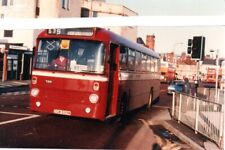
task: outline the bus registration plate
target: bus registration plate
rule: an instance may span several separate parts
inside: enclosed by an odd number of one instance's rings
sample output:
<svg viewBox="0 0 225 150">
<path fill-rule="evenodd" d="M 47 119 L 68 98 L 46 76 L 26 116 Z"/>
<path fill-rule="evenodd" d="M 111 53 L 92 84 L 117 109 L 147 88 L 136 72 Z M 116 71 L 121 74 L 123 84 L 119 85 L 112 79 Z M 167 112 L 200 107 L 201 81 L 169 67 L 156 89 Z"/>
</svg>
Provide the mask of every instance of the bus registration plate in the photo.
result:
<svg viewBox="0 0 225 150">
<path fill-rule="evenodd" d="M 71 116 L 71 111 L 65 110 L 55 109 L 54 108 L 53 113 L 63 115 Z"/>
</svg>

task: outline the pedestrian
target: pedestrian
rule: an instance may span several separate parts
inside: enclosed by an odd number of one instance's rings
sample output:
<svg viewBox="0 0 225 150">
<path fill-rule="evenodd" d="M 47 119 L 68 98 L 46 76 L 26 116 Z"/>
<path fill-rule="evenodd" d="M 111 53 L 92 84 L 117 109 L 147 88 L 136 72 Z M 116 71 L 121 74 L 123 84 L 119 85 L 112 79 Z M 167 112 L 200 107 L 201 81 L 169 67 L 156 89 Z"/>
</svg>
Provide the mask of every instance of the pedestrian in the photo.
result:
<svg viewBox="0 0 225 150">
<path fill-rule="evenodd" d="M 183 93 L 190 94 L 190 92 L 191 86 L 187 77 L 185 77 L 184 80 L 183 88 L 182 89 Z"/>
</svg>

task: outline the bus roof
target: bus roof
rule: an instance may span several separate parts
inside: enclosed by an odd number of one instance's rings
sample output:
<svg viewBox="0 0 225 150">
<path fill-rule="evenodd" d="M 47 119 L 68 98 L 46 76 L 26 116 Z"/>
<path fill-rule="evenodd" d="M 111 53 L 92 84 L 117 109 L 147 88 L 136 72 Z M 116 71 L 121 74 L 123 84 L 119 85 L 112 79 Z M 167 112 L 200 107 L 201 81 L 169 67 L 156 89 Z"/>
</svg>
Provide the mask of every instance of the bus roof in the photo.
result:
<svg viewBox="0 0 225 150">
<path fill-rule="evenodd" d="M 147 48 L 142 45 L 131 41 L 115 33 L 105 29 L 101 28 L 97 28 L 99 32 L 100 31 L 102 30 L 108 32 L 109 35 L 111 40 L 117 44 L 124 46 L 126 46 L 132 49 L 134 49 L 147 54 L 152 56 L 156 58 L 159 58 L 159 54 L 155 52 L 151 49 Z"/>
</svg>

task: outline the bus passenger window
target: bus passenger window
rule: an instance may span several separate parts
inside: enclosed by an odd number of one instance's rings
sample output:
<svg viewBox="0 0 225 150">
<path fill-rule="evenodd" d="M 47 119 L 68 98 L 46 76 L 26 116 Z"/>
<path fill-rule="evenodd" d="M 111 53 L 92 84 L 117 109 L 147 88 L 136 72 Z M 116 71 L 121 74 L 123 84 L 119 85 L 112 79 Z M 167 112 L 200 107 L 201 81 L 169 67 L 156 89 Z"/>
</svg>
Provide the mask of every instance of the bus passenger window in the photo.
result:
<svg viewBox="0 0 225 150">
<path fill-rule="evenodd" d="M 155 72 L 155 66 L 154 59 L 155 58 L 151 57 L 151 72 Z"/>
<path fill-rule="evenodd" d="M 135 70 L 135 51 L 130 49 L 128 51 L 128 69 L 131 70 Z"/>
<path fill-rule="evenodd" d="M 140 71 L 141 71 L 142 66 L 141 63 L 142 62 L 141 53 L 136 51 L 136 55 L 135 64 L 135 70 Z"/>
<path fill-rule="evenodd" d="M 146 72 L 147 70 L 147 55 L 146 54 L 142 54 L 142 60 L 141 65 L 142 63 L 141 71 Z"/>
<path fill-rule="evenodd" d="M 151 57 L 149 56 L 147 56 L 147 71 L 150 72 L 151 70 Z"/>
<path fill-rule="evenodd" d="M 120 69 L 124 70 L 127 69 L 127 49 L 125 47 L 121 47 L 120 52 Z"/>
</svg>

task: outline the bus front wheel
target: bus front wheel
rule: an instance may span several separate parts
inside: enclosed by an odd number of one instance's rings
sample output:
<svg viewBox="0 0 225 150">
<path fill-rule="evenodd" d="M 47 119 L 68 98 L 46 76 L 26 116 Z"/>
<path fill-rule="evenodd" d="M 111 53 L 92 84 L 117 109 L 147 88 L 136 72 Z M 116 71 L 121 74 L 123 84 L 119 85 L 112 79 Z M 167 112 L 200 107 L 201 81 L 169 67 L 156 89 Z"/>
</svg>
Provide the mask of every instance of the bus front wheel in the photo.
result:
<svg viewBox="0 0 225 150">
<path fill-rule="evenodd" d="M 147 109 L 150 109 L 152 104 L 153 98 L 153 89 L 150 90 L 149 98 L 147 106 Z"/>
</svg>

